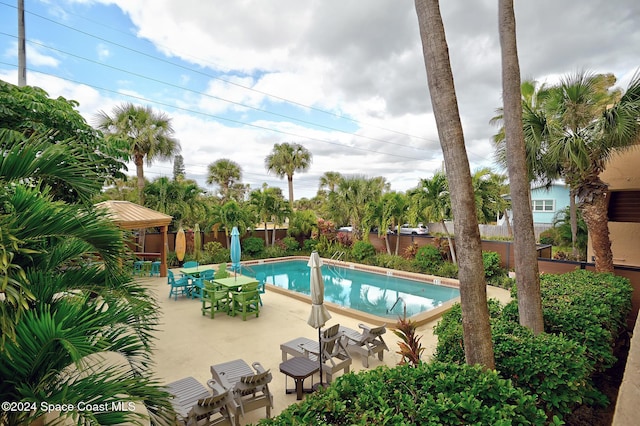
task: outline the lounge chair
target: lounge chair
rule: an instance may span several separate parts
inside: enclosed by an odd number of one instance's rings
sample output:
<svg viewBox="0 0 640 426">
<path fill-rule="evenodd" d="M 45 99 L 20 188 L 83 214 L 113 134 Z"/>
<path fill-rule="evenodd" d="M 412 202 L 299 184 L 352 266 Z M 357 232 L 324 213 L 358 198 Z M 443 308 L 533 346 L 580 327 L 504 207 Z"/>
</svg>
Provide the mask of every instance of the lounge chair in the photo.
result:
<svg viewBox="0 0 640 426">
<path fill-rule="evenodd" d="M 382 338 L 382 334 L 386 333 L 386 324 L 373 328 L 361 323 L 358 327 L 363 330 L 360 332 L 350 328 L 342 326 L 338 330 L 343 333 L 344 337 L 343 341 L 345 342 L 346 348 L 350 353 L 355 352 L 361 354 L 362 363 L 365 368 L 369 368 L 369 357 L 377 354 L 380 361 L 383 361 L 384 350 L 390 350 Z"/>
<path fill-rule="evenodd" d="M 320 342 L 320 350 L 318 350 L 318 343 L 310 344 L 302 344 L 301 348 L 311 360 L 317 360 L 318 355 L 322 353 L 322 370 L 326 376 L 326 382 L 331 383 L 333 375 L 342 369 L 344 373 L 349 373 L 352 359 L 343 342 L 343 334 L 339 331 L 340 325 L 336 324 L 322 331 Z"/>
<path fill-rule="evenodd" d="M 273 407 L 273 398 L 268 386 L 272 379 L 271 370 L 265 370 L 259 362 L 254 362 L 251 368 L 244 360 L 238 359 L 236 360 L 211 366 L 212 378 L 219 383 L 226 389 L 230 391 L 231 398 L 228 407 L 236 420 L 237 424 L 240 424 L 239 417 L 250 411 L 265 407 L 266 409 L 266 417 L 269 418 Z"/>
<path fill-rule="evenodd" d="M 191 285 L 188 278 L 182 277 L 176 280 L 174 275 L 172 271 L 168 271 L 167 279 L 170 286 L 169 298 L 173 296 L 176 301 L 178 295 L 183 295 L 187 296 L 189 293 Z"/>
<path fill-rule="evenodd" d="M 188 426 L 205 425 L 229 425 L 234 426 L 235 422 L 233 418 L 230 414 L 227 407 L 231 397 L 229 391 L 224 388 L 213 380 L 208 380 L 208 385 L 212 392 L 206 389 L 202 384 L 192 377 L 189 377 L 173 382 L 167 385 L 168 392 L 173 395 L 172 404 L 177 416 L 176 420 L 180 423 Z"/>
<path fill-rule="evenodd" d="M 229 312 L 230 304 L 230 297 L 227 289 L 216 286 L 215 283 L 205 280 L 203 286 L 201 299 L 202 305 L 201 311 L 203 315 L 209 314 L 212 319 L 214 318 L 216 312 Z"/>
<path fill-rule="evenodd" d="M 253 314 L 257 317 L 259 316 L 260 306 L 260 297 L 258 289 L 258 282 L 242 285 L 241 291 L 233 292 L 231 294 L 231 305 L 232 303 L 231 315 L 241 314 L 243 321 L 246 321 L 247 316 Z"/>
</svg>

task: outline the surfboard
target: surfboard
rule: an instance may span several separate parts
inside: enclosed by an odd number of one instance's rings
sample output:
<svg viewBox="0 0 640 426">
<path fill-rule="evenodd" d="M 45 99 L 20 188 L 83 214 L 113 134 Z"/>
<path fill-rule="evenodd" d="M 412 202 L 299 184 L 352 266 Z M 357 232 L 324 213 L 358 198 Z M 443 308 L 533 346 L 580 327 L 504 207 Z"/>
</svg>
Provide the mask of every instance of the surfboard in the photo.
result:
<svg viewBox="0 0 640 426">
<path fill-rule="evenodd" d="M 186 237 L 183 229 L 179 228 L 176 235 L 175 244 L 175 248 L 176 256 L 179 261 L 182 261 L 184 258 L 186 250 Z"/>
</svg>

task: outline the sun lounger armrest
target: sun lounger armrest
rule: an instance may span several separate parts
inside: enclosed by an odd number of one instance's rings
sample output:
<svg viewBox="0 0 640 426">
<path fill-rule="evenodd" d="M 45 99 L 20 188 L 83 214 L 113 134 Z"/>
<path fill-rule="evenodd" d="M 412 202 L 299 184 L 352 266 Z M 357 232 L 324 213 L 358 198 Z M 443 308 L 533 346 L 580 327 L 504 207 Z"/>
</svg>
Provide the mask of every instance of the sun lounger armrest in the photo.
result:
<svg viewBox="0 0 640 426">
<path fill-rule="evenodd" d="M 258 373 L 262 373 L 266 371 L 266 369 L 262 366 L 260 362 L 254 362 L 253 361 L 252 366 L 255 370 Z"/>
<path fill-rule="evenodd" d="M 219 383 L 215 380 L 214 379 L 210 379 L 207 381 L 207 385 L 212 389 L 214 395 L 222 394 L 228 391 Z"/>
</svg>

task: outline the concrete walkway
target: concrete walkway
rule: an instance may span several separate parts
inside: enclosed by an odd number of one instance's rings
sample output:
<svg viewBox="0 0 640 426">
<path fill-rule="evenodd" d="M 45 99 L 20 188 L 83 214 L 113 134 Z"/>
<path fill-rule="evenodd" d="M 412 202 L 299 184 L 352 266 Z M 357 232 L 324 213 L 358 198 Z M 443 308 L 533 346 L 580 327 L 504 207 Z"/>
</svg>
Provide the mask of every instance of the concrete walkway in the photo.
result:
<svg viewBox="0 0 640 426">
<path fill-rule="evenodd" d="M 256 360 L 273 373 L 273 380 L 269 386 L 274 398 L 274 408 L 271 415 L 276 415 L 291 404 L 296 403 L 296 394 L 285 394 L 285 377 L 279 370 L 281 359 L 280 344 L 298 337 L 317 339 L 317 331 L 306 324 L 311 309 L 309 304 L 284 295 L 268 291 L 262 295 L 263 304 L 258 318 L 253 316 L 244 321 L 239 317 L 230 317 L 223 313 L 216 315 L 214 319 L 202 315 L 200 310 L 201 304 L 199 300 L 180 297 L 176 300 L 168 298 L 169 288 L 166 278 L 139 278 L 157 298 L 161 311 L 161 324 L 156 334 L 157 338 L 154 354 L 156 375 L 164 384 L 192 375 L 204 385 L 211 378 L 210 365 L 241 358 L 250 364 Z M 396 352 L 398 339 L 390 330 L 383 336 L 391 351 L 385 353 L 383 363 L 376 358 L 370 358 L 370 369 L 385 364 L 393 368 L 401 358 Z M 438 339 L 432 333 L 435 321 L 417 328 L 427 359 L 433 353 Z M 357 330 L 360 321 L 332 311 L 332 316 L 327 325 L 340 324 Z M 260 409 L 246 414 L 240 423 L 247 424 L 265 417 L 265 409 Z M 489 296 L 504 301 L 509 300 L 509 291 L 489 287 Z M 358 371 L 363 369 L 361 360 L 358 355 L 354 355 L 351 371 Z M 288 378 L 286 387 L 293 388 L 293 381 Z M 317 373 L 314 377 L 315 383 L 320 379 Z M 304 386 L 310 385 L 308 379 Z"/>
</svg>

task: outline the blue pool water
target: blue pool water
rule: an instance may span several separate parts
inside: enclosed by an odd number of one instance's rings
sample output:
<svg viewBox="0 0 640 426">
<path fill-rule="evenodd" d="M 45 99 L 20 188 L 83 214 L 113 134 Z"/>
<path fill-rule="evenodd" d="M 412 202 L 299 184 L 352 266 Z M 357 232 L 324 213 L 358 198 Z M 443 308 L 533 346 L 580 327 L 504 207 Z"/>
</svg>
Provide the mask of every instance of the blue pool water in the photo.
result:
<svg viewBox="0 0 640 426">
<path fill-rule="evenodd" d="M 454 298 L 459 297 L 459 290 L 455 288 L 430 284 L 402 278 L 335 266 L 324 264 L 322 270 L 325 287 L 325 300 L 342 306 L 382 317 L 396 319 L 403 314 L 404 305 L 400 301 L 391 312 L 387 312 L 400 296 L 406 304 L 407 317 L 433 309 Z M 266 282 L 285 289 L 308 295 L 310 294 L 310 269 L 305 260 L 292 260 L 288 261 L 257 264 L 242 268 L 242 274 L 255 277 L 260 271 L 266 275 Z"/>
</svg>

